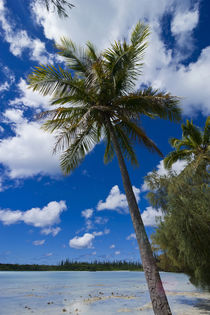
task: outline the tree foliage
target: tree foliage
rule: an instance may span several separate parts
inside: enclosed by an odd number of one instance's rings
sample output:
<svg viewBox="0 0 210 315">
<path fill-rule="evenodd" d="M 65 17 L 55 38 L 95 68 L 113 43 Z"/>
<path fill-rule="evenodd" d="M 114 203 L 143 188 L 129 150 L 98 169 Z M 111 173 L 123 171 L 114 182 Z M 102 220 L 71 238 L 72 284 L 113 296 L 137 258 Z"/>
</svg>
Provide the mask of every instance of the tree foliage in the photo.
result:
<svg viewBox="0 0 210 315">
<path fill-rule="evenodd" d="M 146 39 L 149 33 L 148 27 L 138 22 L 131 35 L 130 42 L 122 41 L 113 42 L 112 46 L 99 54 L 96 49 L 89 41 L 84 48 L 78 47 L 70 40 L 63 38 L 60 45 L 56 45 L 59 52 L 66 62 L 66 68 L 56 67 L 52 65 L 43 65 L 36 67 L 29 77 L 30 87 L 44 95 L 51 95 L 51 105 L 56 108 L 45 112 L 40 116 L 48 119 L 44 125 L 44 129 L 50 132 L 58 130 L 55 151 L 61 150 L 61 167 L 64 173 L 68 173 L 78 166 L 85 157 L 102 138 L 107 142 L 104 156 L 105 163 L 113 159 L 114 153 L 110 132 L 107 123 L 107 119 L 111 122 L 118 139 L 122 152 L 132 163 L 137 164 L 137 158 L 133 148 L 134 140 L 144 145 L 150 150 L 162 154 L 154 142 L 147 136 L 140 123 L 140 116 L 146 115 L 152 118 L 159 117 L 176 121 L 180 119 L 180 110 L 177 105 L 179 101 L 177 97 L 172 96 L 168 93 L 154 90 L 150 87 L 143 90 L 135 91 L 136 82 L 142 68 L 142 60 L 147 43 Z"/>
<path fill-rule="evenodd" d="M 148 175 L 146 180 L 151 190 L 147 195 L 152 205 L 162 209 L 165 214 L 164 220 L 159 222 L 158 227 L 152 237 L 153 247 L 157 252 L 161 250 L 169 262 L 173 264 L 176 269 L 185 271 L 190 276 L 193 283 L 198 285 L 210 287 L 210 206 L 210 184 L 209 161 L 207 148 L 205 151 L 196 153 L 194 144 L 192 150 L 194 154 L 193 159 L 179 175 L 172 171 L 169 171 L 168 175 L 161 176 L 155 171 Z M 200 134 L 198 146 L 202 145 L 202 149 L 204 148 L 202 139 L 206 133 L 199 132 Z M 205 145 L 208 149 L 210 143 L 208 138 Z M 176 149 L 179 151 L 178 140 Z M 198 131 L 197 127 L 192 130 Z"/>
<path fill-rule="evenodd" d="M 139 262 L 119 261 L 94 261 L 90 262 L 80 261 L 75 261 L 67 259 L 66 260 L 62 260 L 59 264 L 55 265 L 44 265 L 30 264 L 32 265 L 27 264 L 23 265 L 17 264 L 1 264 L 0 262 L 0 271 L 115 271 L 123 270 L 138 271 L 142 271 L 142 266 Z"/>
<path fill-rule="evenodd" d="M 203 131 L 188 120 L 187 120 L 186 124 L 182 124 L 182 139 L 172 138 L 171 137 L 170 142 L 171 146 L 176 149 L 169 153 L 167 157 L 164 160 L 164 166 L 167 168 L 171 168 L 172 164 L 179 160 L 185 160 L 189 161 L 193 160 L 197 160 L 197 165 L 203 160 L 207 160 L 210 164 L 210 115 L 206 120 L 205 126 Z"/>
</svg>

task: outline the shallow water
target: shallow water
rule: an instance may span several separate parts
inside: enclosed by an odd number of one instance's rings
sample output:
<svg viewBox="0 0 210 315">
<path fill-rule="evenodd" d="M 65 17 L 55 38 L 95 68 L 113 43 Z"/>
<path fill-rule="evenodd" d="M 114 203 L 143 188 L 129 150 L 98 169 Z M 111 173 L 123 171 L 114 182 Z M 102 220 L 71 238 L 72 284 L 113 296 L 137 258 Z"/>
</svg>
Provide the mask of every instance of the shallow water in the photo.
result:
<svg viewBox="0 0 210 315">
<path fill-rule="evenodd" d="M 152 315 L 153 313 L 143 272 L 0 272 L 0 315 L 23 315 L 27 314 L 40 315 L 58 315 L 63 314 L 96 315 L 107 315 L 126 314 L 135 315 L 139 314 Z M 161 273 L 161 277 L 166 291 L 173 314 L 181 315 L 204 314 L 210 314 L 210 294 L 200 291 L 190 284 L 188 277 L 182 274 L 168 273 Z"/>
</svg>

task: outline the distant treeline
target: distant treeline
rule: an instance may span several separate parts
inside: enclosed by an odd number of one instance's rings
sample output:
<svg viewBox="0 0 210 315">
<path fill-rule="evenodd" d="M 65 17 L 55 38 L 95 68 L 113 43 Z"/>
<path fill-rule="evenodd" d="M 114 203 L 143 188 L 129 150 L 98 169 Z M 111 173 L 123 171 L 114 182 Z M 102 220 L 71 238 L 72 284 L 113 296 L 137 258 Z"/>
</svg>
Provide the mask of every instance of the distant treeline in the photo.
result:
<svg viewBox="0 0 210 315">
<path fill-rule="evenodd" d="M 0 262 L 0 271 L 118 271 L 122 270 L 137 271 L 141 271 L 143 270 L 142 265 L 138 262 L 119 261 L 107 262 L 93 261 L 95 262 L 85 262 L 71 261 L 67 259 L 66 260 L 62 260 L 58 265 L 48 265 L 28 264 L 24 265 L 16 264 L 1 264 Z"/>
</svg>

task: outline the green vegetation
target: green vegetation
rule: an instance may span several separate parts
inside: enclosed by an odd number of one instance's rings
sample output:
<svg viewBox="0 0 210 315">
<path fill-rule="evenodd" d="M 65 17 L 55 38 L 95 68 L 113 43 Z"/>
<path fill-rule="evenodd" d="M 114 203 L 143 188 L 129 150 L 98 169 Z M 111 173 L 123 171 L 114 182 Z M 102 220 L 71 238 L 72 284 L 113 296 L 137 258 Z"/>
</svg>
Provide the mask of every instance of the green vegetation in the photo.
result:
<svg viewBox="0 0 210 315">
<path fill-rule="evenodd" d="M 149 186 L 152 191 L 148 193 L 148 197 L 151 203 L 154 207 L 161 208 L 165 215 L 164 220 L 159 222 L 156 232 L 151 236 L 154 251 L 158 253 L 162 250 L 162 254 L 159 258 L 159 267 L 165 269 L 173 267 L 177 271 L 182 270 L 190 276 L 191 282 L 197 285 L 210 288 L 210 206 L 210 176 L 209 172 L 210 142 L 210 119 L 208 118 L 203 132 L 201 131 L 191 123 L 187 122 L 186 126 L 182 124 L 183 134 L 183 139 L 171 141 L 176 150 L 166 158 L 165 162 L 166 166 L 171 166 L 173 161 L 177 161 L 177 155 L 188 159 L 189 163 L 182 172 L 178 175 L 170 170 L 168 175 L 162 176 L 158 175 L 157 172 L 152 172 L 146 179 Z M 186 147 L 180 150 L 181 145 Z"/>
<path fill-rule="evenodd" d="M 164 160 L 164 166 L 169 169 L 170 169 L 173 164 L 178 160 L 185 160 L 189 162 L 193 161 L 193 167 L 195 167 L 203 162 L 210 163 L 210 115 L 206 120 L 203 132 L 191 122 L 187 120 L 186 125 L 182 123 L 182 139 L 172 138 L 170 140 L 170 144 L 175 150 L 168 154 L 168 156 Z"/>
<path fill-rule="evenodd" d="M 138 77 L 141 73 L 143 56 L 147 44 L 146 39 L 150 33 L 148 27 L 138 22 L 131 34 L 129 43 L 125 40 L 115 42 L 107 49 L 100 54 L 90 42 L 86 43 L 86 48 L 78 47 L 70 40 L 63 38 L 58 46 L 59 54 L 66 60 L 66 68 L 56 67 L 52 65 L 42 65 L 36 68 L 29 77 L 29 84 L 32 89 L 42 94 L 51 96 L 51 105 L 56 108 L 45 112 L 40 117 L 49 119 L 44 124 L 44 130 L 51 132 L 56 131 L 57 139 L 55 151 L 61 150 L 61 168 L 66 175 L 72 172 L 83 160 L 96 144 L 100 143 L 102 139 L 106 142 L 106 147 L 104 157 L 106 163 L 112 160 L 115 154 L 118 160 L 130 212 L 141 253 L 141 258 L 147 281 L 155 314 L 171 314 L 148 238 L 142 221 L 140 213 L 130 180 L 124 158 L 126 158 L 136 165 L 138 164 L 133 145 L 135 141 L 146 146 L 150 151 L 161 153 L 155 144 L 146 134 L 140 124 L 140 116 L 145 115 L 151 118 L 158 117 L 175 121 L 180 120 L 180 110 L 177 105 L 179 100 L 167 93 L 154 90 L 150 87 L 142 90 L 135 90 Z"/>
<path fill-rule="evenodd" d="M 143 271 L 141 263 L 135 262 L 120 261 L 106 262 L 95 261 L 93 262 L 83 262 L 71 261 L 67 259 L 65 261 L 61 261 L 61 263 L 57 265 L 40 265 L 36 264 L 28 265 L 30 264 L 25 265 L 13 264 L 0 264 L 0 271 L 118 271 L 122 270 L 135 271 Z"/>
</svg>

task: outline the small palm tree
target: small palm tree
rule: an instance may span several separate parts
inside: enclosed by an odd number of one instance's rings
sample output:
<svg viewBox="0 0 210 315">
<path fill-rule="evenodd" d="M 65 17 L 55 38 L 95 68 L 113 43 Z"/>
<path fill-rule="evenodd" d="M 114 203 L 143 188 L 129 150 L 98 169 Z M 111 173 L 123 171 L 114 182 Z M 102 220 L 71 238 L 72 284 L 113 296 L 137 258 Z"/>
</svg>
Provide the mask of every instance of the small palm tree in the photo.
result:
<svg viewBox="0 0 210 315">
<path fill-rule="evenodd" d="M 180 110 L 177 105 L 178 99 L 166 93 L 155 91 L 151 88 L 135 91 L 136 80 L 141 72 L 143 54 L 147 45 L 146 40 L 149 33 L 148 27 L 138 22 L 132 33 L 129 44 L 126 40 L 122 42 L 118 41 L 112 44 L 110 48 L 101 53 L 97 52 L 93 45 L 89 41 L 84 49 L 78 47 L 70 40 L 62 39 L 61 45 L 57 45 L 60 55 L 65 58 L 67 67 L 64 69 L 50 65 L 37 67 L 29 77 L 30 87 L 45 95 L 52 95 L 51 105 L 56 105 L 55 109 L 44 112 L 41 116 L 49 118 L 44 125 L 44 129 L 50 132 L 57 131 L 57 140 L 54 151 L 61 150 L 61 169 L 67 174 L 76 168 L 97 143 L 103 139 L 106 143 L 104 161 L 109 162 L 116 155 L 118 160 L 130 212 L 140 250 L 141 258 L 155 314 L 171 314 L 170 310 L 147 235 L 144 227 L 125 163 L 124 157 L 129 159 L 134 164 L 138 163 L 133 147 L 134 141 L 138 141 L 150 150 L 161 154 L 154 142 L 147 136 L 140 124 L 140 116 L 145 115 L 152 118 L 159 117 L 176 121 L 180 119 Z"/>
<path fill-rule="evenodd" d="M 171 168 L 174 163 L 179 160 L 186 160 L 189 162 L 194 162 L 193 164 L 196 166 L 200 165 L 200 163 L 205 161 L 210 163 L 210 115 L 206 120 L 203 132 L 196 126 L 191 121 L 187 120 L 186 124 L 182 124 L 182 139 L 172 138 L 171 137 L 170 142 L 171 146 L 176 149 L 169 153 L 164 160 L 164 164 L 165 168 Z"/>
</svg>

